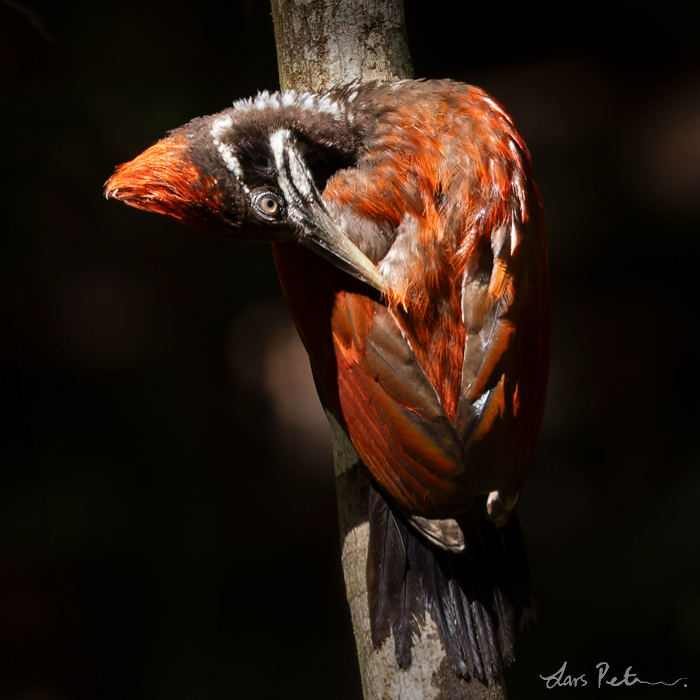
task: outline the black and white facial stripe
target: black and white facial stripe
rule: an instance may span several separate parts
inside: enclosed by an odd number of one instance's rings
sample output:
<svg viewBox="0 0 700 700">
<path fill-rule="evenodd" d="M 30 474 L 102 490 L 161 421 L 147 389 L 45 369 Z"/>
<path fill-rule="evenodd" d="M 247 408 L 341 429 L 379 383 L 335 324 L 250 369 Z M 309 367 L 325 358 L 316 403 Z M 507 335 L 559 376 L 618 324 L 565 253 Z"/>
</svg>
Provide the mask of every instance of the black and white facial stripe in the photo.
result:
<svg viewBox="0 0 700 700">
<path fill-rule="evenodd" d="M 340 125 L 334 121 L 347 115 L 347 106 L 329 96 L 289 91 L 276 94 L 262 93 L 252 100 L 241 101 L 211 122 L 210 135 L 223 166 L 234 178 L 258 223 L 289 224 L 298 236 L 298 242 L 326 258 L 336 266 L 380 290 L 385 288 L 383 277 L 375 265 L 346 234 L 342 218 L 332 216 L 320 192 L 306 159 L 318 154 L 311 148 L 330 148 L 330 137 L 325 144 L 308 143 L 297 132 L 304 133 L 298 117 L 301 112 L 309 112 L 316 119 L 322 119 L 330 136 L 331 127 L 338 129 Z M 265 139 L 256 151 L 249 151 L 249 136 L 251 120 L 260 138 Z M 241 138 L 248 139 L 247 143 L 238 143 Z"/>
</svg>

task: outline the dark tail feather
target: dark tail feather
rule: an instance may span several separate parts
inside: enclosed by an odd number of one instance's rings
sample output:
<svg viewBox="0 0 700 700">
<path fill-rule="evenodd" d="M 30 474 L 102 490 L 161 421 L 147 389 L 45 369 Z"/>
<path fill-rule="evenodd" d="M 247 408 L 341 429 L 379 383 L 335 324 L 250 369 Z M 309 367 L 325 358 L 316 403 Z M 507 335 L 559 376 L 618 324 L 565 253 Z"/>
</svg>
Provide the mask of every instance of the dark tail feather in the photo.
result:
<svg viewBox="0 0 700 700">
<path fill-rule="evenodd" d="M 445 651 L 455 674 L 461 677 L 489 682 L 502 676 L 504 670 L 514 659 L 513 649 L 515 633 L 534 619 L 534 604 L 531 597 L 528 565 L 518 524 L 515 516 L 500 530 L 480 516 L 470 513 L 459 520 L 467 545 L 462 553 L 449 552 L 428 541 L 411 526 L 403 516 L 373 486 L 370 490 L 370 542 L 368 562 L 368 588 L 372 638 L 375 647 L 380 647 L 393 631 L 397 663 L 402 668 L 410 667 L 413 639 L 419 637 L 427 611 L 435 623 Z"/>
<path fill-rule="evenodd" d="M 425 609 L 425 602 L 421 594 L 422 588 L 415 579 L 416 569 L 409 563 L 416 555 L 414 551 L 416 545 L 409 533 L 409 526 L 404 519 L 395 518 L 385 500 L 370 486 L 370 532 L 374 531 L 375 536 L 370 535 L 370 553 L 368 559 L 368 590 L 377 591 L 378 595 L 369 595 L 369 609 L 372 622 L 372 635 L 374 643 L 378 646 L 394 633 L 396 658 L 400 668 L 408 668 L 411 663 L 412 637 L 420 633 L 419 625 L 424 623 L 423 613 L 417 616 L 416 611 Z M 412 614 L 405 614 L 406 607 L 412 605 Z"/>
</svg>

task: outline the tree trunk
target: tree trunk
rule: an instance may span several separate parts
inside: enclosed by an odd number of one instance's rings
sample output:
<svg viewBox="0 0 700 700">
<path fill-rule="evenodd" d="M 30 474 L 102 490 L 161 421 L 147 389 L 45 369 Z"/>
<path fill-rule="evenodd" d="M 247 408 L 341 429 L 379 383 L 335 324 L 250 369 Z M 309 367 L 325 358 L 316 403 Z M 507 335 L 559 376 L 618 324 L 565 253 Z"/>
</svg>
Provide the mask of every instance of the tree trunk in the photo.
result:
<svg viewBox="0 0 700 700">
<path fill-rule="evenodd" d="M 333 85 L 359 80 L 365 82 L 373 80 L 386 81 L 413 77 L 413 70 L 406 36 L 402 0 L 271 0 L 277 50 L 280 85 L 282 89 L 321 90 Z"/>
<path fill-rule="evenodd" d="M 271 0 L 275 32 L 281 89 L 318 90 L 353 81 L 392 80 L 413 77 L 413 72 L 405 28 L 402 0 Z M 366 572 L 369 535 L 368 514 L 368 473 L 347 436 L 334 419 L 329 415 L 332 431 L 344 575 L 355 635 L 365 700 L 504 700 L 506 691 L 500 683 L 486 687 L 477 681 L 469 683 L 452 675 L 435 627 L 428 614 L 419 640 L 414 641 L 412 666 L 407 670 L 399 669 L 396 662 L 393 638 L 388 639 L 379 650 L 373 648 L 370 631 Z"/>
</svg>

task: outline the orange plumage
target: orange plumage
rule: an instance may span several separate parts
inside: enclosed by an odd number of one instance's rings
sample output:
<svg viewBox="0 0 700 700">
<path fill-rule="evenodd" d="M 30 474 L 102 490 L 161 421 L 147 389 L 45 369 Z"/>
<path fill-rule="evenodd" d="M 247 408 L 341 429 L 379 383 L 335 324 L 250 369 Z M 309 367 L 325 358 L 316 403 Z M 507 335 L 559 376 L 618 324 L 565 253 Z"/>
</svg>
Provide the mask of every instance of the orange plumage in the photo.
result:
<svg viewBox="0 0 700 700">
<path fill-rule="evenodd" d="M 434 617 L 455 673 L 466 677 L 493 678 L 512 657 L 512 630 L 530 600 L 517 525 L 510 517 L 531 466 L 543 415 L 547 373 L 549 313 L 544 219 L 526 147 L 503 109 L 480 89 L 448 81 L 403 81 L 397 83 L 341 86 L 324 93 L 264 93 L 215 115 L 192 121 L 117 171 L 107 186 L 107 195 L 137 207 L 163 213 L 205 232 L 271 241 L 283 291 L 309 356 L 323 404 L 343 427 L 375 481 L 370 509 L 371 549 L 368 566 L 373 639 L 378 646 L 393 632 L 400 665 L 410 664 L 410 647 L 426 611 Z"/>
</svg>

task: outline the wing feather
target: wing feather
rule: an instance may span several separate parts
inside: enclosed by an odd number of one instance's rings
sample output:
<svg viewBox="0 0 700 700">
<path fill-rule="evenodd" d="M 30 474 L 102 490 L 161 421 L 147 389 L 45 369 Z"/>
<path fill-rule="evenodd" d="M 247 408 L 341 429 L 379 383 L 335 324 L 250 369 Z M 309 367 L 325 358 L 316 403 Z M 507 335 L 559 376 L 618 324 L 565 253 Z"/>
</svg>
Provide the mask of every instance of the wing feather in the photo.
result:
<svg viewBox="0 0 700 700">
<path fill-rule="evenodd" d="M 295 244 L 274 244 L 275 260 L 288 304 L 309 356 L 322 400 L 346 429 L 358 453 L 377 480 L 405 512 L 426 517 L 446 517 L 464 512 L 471 503 L 471 490 L 462 441 L 444 411 L 439 398 L 389 311 L 369 290 L 325 261 Z"/>
</svg>

